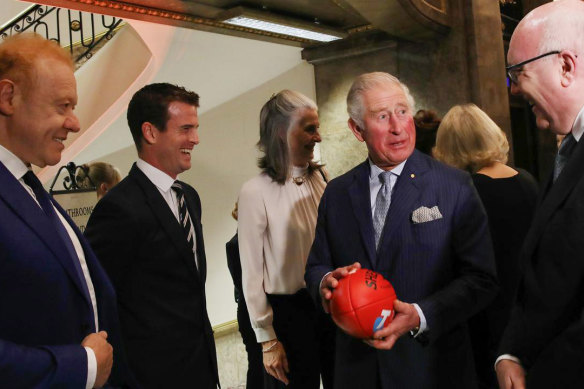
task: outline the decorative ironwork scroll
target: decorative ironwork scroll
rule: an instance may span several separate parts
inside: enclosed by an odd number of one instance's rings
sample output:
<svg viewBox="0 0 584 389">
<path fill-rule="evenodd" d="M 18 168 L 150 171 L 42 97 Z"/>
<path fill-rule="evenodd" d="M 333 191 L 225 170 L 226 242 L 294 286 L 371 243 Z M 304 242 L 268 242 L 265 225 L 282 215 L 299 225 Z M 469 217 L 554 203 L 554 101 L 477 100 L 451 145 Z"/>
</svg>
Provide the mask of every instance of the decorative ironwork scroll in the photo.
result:
<svg viewBox="0 0 584 389">
<path fill-rule="evenodd" d="M 60 167 L 51 184 L 49 192 L 52 194 L 66 192 L 76 192 L 95 191 L 96 187 L 89 175 L 89 171 L 88 167 L 81 165 L 77 166 L 74 162 L 70 162 L 66 165 Z M 62 173 L 65 173 L 62 183 L 63 190 L 54 190 L 55 185 Z"/>
<path fill-rule="evenodd" d="M 105 39 L 110 40 L 113 36 L 116 29 L 123 20 L 112 16 L 100 15 L 86 12 L 69 10 L 51 6 L 37 4 L 30 7 L 6 25 L 0 31 L 0 39 L 4 39 L 10 36 L 27 31 L 32 31 L 46 38 L 57 42 L 63 47 L 68 48 L 77 63 L 82 62 L 92 57 L 95 48 Z"/>
</svg>

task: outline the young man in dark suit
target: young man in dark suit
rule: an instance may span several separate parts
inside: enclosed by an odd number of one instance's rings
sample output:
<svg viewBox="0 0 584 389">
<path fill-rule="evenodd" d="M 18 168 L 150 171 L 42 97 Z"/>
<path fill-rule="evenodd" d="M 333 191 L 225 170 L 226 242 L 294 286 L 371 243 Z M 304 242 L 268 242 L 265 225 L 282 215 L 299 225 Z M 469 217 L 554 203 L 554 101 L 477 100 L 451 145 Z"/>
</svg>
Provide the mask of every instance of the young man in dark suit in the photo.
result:
<svg viewBox="0 0 584 389">
<path fill-rule="evenodd" d="M 130 366 L 138 381 L 146 388 L 178 388 L 195 387 L 203 389 L 218 388 L 218 375 L 214 339 L 206 308 L 205 294 L 206 263 L 201 221 L 201 206 L 198 194 L 191 186 L 177 179 L 177 175 L 191 168 L 191 152 L 199 142 L 197 108 L 200 102 L 197 94 L 174 85 L 160 83 L 145 86 L 134 95 L 128 107 L 128 123 L 137 148 L 139 158 L 128 175 L 99 202 L 92 213 L 85 232 L 99 259 L 112 279 L 117 292 L 123 338 Z"/>
<path fill-rule="evenodd" d="M 73 111 L 77 103 L 76 84 L 71 56 L 56 43 L 31 34 L 10 37 L 0 44 L 0 386 L 7 388 L 91 388 L 107 385 L 130 385 L 122 351 L 115 294 L 110 282 L 81 233 L 67 214 L 47 193 L 31 169 L 31 164 L 42 167 L 59 163 L 68 133 L 79 131 L 79 121 Z"/>
<path fill-rule="evenodd" d="M 337 331 L 335 388 L 458 388 L 465 389 L 477 387 L 466 320 L 489 302 L 497 291 L 492 246 L 488 231 L 486 215 L 468 174 L 446 166 L 415 150 L 415 129 L 412 115 L 414 102 L 406 86 L 390 74 L 377 72 L 362 75 L 354 81 L 348 96 L 349 126 L 357 139 L 367 144 L 369 159 L 328 184 L 321 200 L 314 242 L 308 260 L 305 279 L 316 301 L 327 310 L 334 289 L 350 269 L 361 267 L 379 272 L 392 283 L 400 301 L 395 302 L 395 317 L 389 326 L 374 333 L 374 338 L 364 342 Z"/>
<path fill-rule="evenodd" d="M 531 105 L 538 127 L 565 136 L 556 158 L 554 172 L 544 187 L 539 199 L 532 225 L 526 237 L 521 254 L 523 273 L 511 317 L 503 336 L 499 350 L 501 355 L 495 363 L 500 387 L 507 389 L 538 388 L 575 388 L 584 386 L 584 146 L 581 141 L 584 130 L 584 17 L 584 1 L 566 0 L 546 4 L 533 10 L 519 23 L 510 41 L 508 55 L 508 75 L 511 82 L 511 92 L 523 96 Z"/>
</svg>

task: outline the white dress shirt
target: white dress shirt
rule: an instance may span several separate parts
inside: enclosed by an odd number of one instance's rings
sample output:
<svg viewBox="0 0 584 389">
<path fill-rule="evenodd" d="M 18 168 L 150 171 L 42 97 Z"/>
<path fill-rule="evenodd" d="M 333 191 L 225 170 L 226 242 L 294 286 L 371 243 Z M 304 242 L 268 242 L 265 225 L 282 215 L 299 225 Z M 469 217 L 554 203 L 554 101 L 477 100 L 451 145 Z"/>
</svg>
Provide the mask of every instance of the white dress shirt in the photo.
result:
<svg viewBox="0 0 584 389">
<path fill-rule="evenodd" d="M 54 208 L 55 211 L 66 230 L 70 238 L 78 258 L 89 293 L 94 315 L 96 332 L 99 332 L 97 306 L 95 291 L 87 265 L 83 249 L 79 240 L 72 228 L 66 220 L 56 208 Z M 32 189 L 24 182 L 23 177 L 29 169 L 20 159 L 0 144 L 0 160 L 11 174 L 18 180 L 23 187 L 32 197 L 39 207 L 41 207 Z M 88 373 L 86 383 L 86 388 L 89 389 L 93 388 L 95 382 L 97 371 L 97 363 L 94 351 L 88 347 L 84 347 L 87 353 L 88 367 Z"/>
<path fill-rule="evenodd" d="M 157 188 L 172 212 L 176 219 L 180 225 L 179 208 L 177 193 L 171 188 L 175 180 L 167 174 L 143 160 L 138 158 L 136 165 Z M 196 252 L 196 237 L 192 220 L 191 221 L 191 231 L 193 238 L 193 253 L 197 270 L 199 267 Z"/>
</svg>

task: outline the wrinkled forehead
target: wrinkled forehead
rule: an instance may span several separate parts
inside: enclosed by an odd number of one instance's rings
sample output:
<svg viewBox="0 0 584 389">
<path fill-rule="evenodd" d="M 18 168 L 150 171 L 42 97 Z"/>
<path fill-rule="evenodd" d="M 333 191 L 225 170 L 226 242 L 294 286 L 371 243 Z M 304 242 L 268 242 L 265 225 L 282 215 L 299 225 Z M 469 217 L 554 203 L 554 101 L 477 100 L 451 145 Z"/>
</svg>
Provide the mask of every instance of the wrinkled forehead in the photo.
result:
<svg viewBox="0 0 584 389">
<path fill-rule="evenodd" d="M 64 81 L 75 82 L 74 70 L 69 63 L 56 57 L 50 56 L 40 57 L 33 61 L 31 68 L 30 81 L 37 85 L 44 85 L 48 83 L 56 81 L 58 79 Z"/>
<path fill-rule="evenodd" d="M 408 99 L 404 90 L 399 83 L 392 83 L 394 82 L 389 82 L 380 83 L 365 91 L 364 95 L 367 109 L 371 111 L 378 111 L 379 109 L 388 108 L 399 105 L 405 105 L 409 107 Z"/>
<path fill-rule="evenodd" d="M 42 58 L 34 64 L 31 78 L 26 86 L 24 86 L 26 95 L 35 94 L 41 95 L 46 98 L 55 99 L 70 99 L 75 105 L 77 98 L 77 88 L 76 81 L 73 70 L 69 64 L 58 59 L 48 58 Z"/>
</svg>

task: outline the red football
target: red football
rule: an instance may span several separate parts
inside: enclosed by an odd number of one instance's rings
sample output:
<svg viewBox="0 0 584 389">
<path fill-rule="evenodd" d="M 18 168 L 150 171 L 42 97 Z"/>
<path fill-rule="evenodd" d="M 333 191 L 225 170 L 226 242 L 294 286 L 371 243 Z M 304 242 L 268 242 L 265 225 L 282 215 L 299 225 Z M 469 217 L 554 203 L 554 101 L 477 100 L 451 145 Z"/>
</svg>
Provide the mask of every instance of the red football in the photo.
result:
<svg viewBox="0 0 584 389">
<path fill-rule="evenodd" d="M 394 311 L 393 307 L 396 296 L 393 286 L 380 274 L 367 269 L 358 269 L 340 280 L 333 292 L 330 307 L 331 315 L 335 323 L 346 333 L 357 338 L 371 338 L 374 332 L 390 324 L 394 316 Z"/>
</svg>

